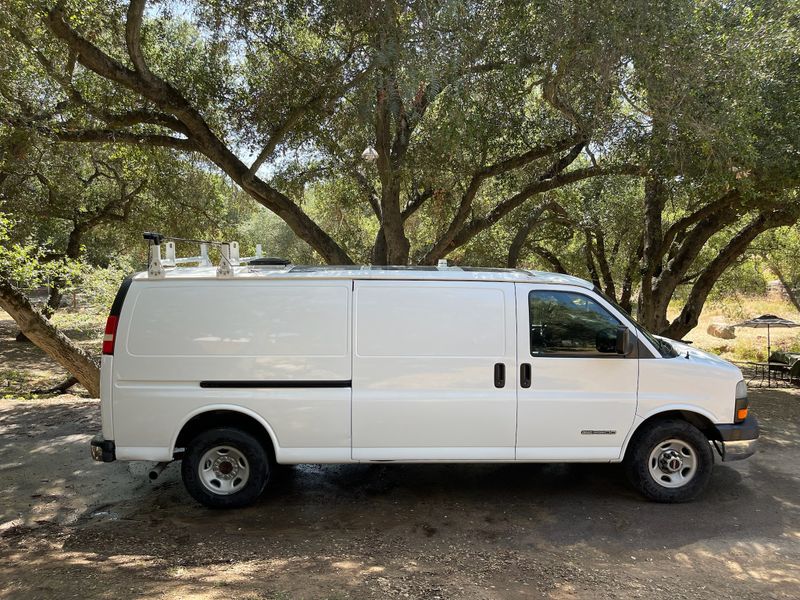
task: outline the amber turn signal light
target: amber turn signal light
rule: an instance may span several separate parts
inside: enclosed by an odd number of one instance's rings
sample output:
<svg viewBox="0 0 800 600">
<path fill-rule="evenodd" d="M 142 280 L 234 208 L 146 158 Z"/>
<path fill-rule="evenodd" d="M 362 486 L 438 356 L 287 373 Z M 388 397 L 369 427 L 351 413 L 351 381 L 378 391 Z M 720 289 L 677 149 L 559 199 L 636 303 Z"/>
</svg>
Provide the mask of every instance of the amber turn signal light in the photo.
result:
<svg viewBox="0 0 800 600">
<path fill-rule="evenodd" d="M 736 419 L 738 421 L 743 421 L 747 418 L 748 414 L 748 408 L 741 408 L 737 410 Z"/>
</svg>

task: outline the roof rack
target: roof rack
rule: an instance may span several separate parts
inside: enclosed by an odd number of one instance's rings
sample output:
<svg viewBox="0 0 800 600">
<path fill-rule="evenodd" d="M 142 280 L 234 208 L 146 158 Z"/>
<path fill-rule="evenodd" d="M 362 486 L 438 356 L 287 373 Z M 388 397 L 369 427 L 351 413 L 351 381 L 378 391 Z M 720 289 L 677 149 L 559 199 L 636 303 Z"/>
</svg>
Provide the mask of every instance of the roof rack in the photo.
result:
<svg viewBox="0 0 800 600">
<path fill-rule="evenodd" d="M 220 260 L 216 270 L 216 276 L 220 278 L 232 278 L 234 274 L 234 267 L 239 266 L 243 263 L 285 265 L 291 264 L 288 260 L 274 258 L 264 259 L 261 244 L 257 244 L 255 256 L 249 257 L 240 257 L 239 244 L 235 241 L 228 242 L 222 241 L 200 240 L 166 236 L 156 232 L 143 232 L 143 238 L 148 242 L 148 278 L 163 279 L 166 274 L 165 269 L 187 264 L 196 264 L 202 267 L 210 267 L 212 264 L 209 258 L 209 248 L 213 246 L 219 248 Z M 175 245 L 176 241 L 199 244 L 200 254 L 195 256 L 177 258 Z M 165 245 L 165 255 L 162 259 L 161 245 Z M 258 263 L 266 260 L 275 262 Z"/>
</svg>

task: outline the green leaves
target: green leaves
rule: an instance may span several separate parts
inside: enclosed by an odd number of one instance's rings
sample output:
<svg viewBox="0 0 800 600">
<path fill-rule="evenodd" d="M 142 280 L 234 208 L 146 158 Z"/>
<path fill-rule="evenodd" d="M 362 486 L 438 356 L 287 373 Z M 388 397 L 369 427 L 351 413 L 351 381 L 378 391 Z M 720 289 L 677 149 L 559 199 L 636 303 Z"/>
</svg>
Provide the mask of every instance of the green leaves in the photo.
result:
<svg viewBox="0 0 800 600">
<path fill-rule="evenodd" d="M 22 289 L 32 289 L 56 280 L 64 281 L 67 286 L 71 285 L 80 275 L 81 266 L 78 262 L 64 258 L 57 260 L 47 260 L 47 248 L 30 242 L 12 242 L 12 235 L 14 224 L 13 219 L 7 214 L 0 212 L 0 275 L 3 279 L 17 283 Z"/>
</svg>

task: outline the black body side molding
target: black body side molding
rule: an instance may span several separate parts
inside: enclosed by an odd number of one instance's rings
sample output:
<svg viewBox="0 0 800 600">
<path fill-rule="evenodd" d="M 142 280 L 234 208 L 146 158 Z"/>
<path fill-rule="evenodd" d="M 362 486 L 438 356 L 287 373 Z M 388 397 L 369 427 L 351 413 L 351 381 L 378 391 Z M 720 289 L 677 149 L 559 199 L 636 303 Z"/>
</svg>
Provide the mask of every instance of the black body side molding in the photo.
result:
<svg viewBox="0 0 800 600">
<path fill-rule="evenodd" d="M 207 380 L 200 382 L 200 388 L 348 388 L 352 387 L 352 380 Z"/>
</svg>

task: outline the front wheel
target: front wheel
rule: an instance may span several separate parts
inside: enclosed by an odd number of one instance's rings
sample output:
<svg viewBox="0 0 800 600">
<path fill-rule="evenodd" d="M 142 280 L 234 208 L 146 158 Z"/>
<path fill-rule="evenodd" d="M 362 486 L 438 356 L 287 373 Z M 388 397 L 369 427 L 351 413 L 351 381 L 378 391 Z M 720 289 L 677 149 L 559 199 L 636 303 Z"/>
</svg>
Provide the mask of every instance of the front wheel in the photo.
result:
<svg viewBox="0 0 800 600">
<path fill-rule="evenodd" d="M 636 489 L 649 499 L 657 502 L 674 503 L 690 501 L 703 491 L 709 480 L 713 465 L 713 453 L 708 440 L 704 434 L 692 424 L 679 420 L 666 420 L 651 424 L 636 434 L 626 454 L 625 466 L 628 477 Z"/>
<path fill-rule="evenodd" d="M 186 489 L 195 500 L 211 508 L 237 508 L 249 505 L 256 501 L 262 493 L 268 481 L 270 473 L 269 456 L 262 444 L 251 434 L 235 428 L 218 428 L 199 433 L 188 445 L 182 463 L 182 476 Z"/>
</svg>

